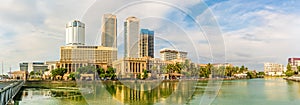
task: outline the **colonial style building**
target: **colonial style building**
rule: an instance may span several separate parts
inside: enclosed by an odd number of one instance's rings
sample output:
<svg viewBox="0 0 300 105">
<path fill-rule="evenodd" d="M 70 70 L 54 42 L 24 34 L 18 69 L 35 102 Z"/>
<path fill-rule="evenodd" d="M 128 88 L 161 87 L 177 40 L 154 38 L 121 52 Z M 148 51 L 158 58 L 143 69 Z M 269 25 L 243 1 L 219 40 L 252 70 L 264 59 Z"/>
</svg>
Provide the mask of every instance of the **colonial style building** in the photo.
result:
<svg viewBox="0 0 300 105">
<path fill-rule="evenodd" d="M 116 73 L 119 78 L 136 78 L 137 76 L 137 74 L 141 74 L 142 73 L 146 70 L 148 71 L 146 72 L 152 72 L 152 74 L 155 73 L 162 72 L 162 68 L 168 64 L 173 62 L 169 62 L 163 61 L 157 58 L 146 57 L 138 58 L 133 58 L 127 57 L 113 62 L 113 67 L 116 68 Z"/>
</svg>

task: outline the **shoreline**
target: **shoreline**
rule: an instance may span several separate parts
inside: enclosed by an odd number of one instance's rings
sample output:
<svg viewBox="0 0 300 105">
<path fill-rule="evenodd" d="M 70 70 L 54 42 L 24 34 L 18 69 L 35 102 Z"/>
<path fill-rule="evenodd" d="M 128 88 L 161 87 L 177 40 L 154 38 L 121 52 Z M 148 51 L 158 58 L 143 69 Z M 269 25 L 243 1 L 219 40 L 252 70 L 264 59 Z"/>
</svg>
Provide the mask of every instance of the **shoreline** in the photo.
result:
<svg viewBox="0 0 300 105">
<path fill-rule="evenodd" d="M 158 82 L 156 81 L 165 82 L 171 82 L 188 81 L 201 81 L 218 80 L 239 80 L 250 79 L 248 78 L 200 78 L 196 79 L 182 79 L 166 80 L 154 80 L 156 79 L 152 80 L 108 80 L 102 81 L 104 80 L 87 81 L 72 81 L 68 80 L 68 81 L 63 80 L 59 81 L 47 80 L 27 80 L 25 83 L 31 84 L 40 83 L 58 84 L 71 84 L 85 82 L 122 82 L 120 81 L 127 82 Z"/>
</svg>

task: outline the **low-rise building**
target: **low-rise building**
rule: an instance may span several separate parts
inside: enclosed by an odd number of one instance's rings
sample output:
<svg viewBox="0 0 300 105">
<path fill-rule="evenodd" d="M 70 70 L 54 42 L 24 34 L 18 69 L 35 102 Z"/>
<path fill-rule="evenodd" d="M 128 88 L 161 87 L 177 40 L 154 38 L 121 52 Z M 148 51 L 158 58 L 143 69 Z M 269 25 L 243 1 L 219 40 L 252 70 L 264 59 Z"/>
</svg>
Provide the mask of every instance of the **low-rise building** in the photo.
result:
<svg viewBox="0 0 300 105">
<path fill-rule="evenodd" d="M 283 75 L 284 69 L 284 68 L 283 64 L 271 63 L 264 63 L 264 71 L 266 75 L 273 76 L 279 76 Z"/>
<path fill-rule="evenodd" d="M 67 69 L 67 73 L 76 72 L 77 69 L 81 67 L 89 65 L 93 65 L 97 67 L 98 68 L 102 68 L 107 69 L 107 67 L 112 66 L 112 62 L 116 60 L 117 60 L 117 49 L 112 47 L 94 46 L 62 46 L 60 50 L 60 59 L 59 66 L 57 67 L 65 68 Z"/>
<path fill-rule="evenodd" d="M 125 57 L 127 58 L 120 59 L 114 62 L 113 63 L 113 68 L 117 69 L 116 70 L 116 73 L 117 77 L 122 78 L 137 78 L 137 74 L 141 74 L 142 73 L 146 70 L 152 74 L 156 74 L 161 72 L 163 67 L 169 63 L 171 63 L 172 62 L 167 62 L 162 60 L 158 58 L 145 57 L 141 58 L 135 58 Z"/>
<path fill-rule="evenodd" d="M 12 78 L 12 79 L 21 80 L 27 80 L 28 74 L 28 72 L 26 71 L 15 71 L 10 73 Z"/>
<path fill-rule="evenodd" d="M 291 66 L 291 69 L 294 71 L 298 71 L 298 68 L 296 67 L 300 66 L 300 58 L 288 58 L 288 64 L 292 65 Z"/>
</svg>

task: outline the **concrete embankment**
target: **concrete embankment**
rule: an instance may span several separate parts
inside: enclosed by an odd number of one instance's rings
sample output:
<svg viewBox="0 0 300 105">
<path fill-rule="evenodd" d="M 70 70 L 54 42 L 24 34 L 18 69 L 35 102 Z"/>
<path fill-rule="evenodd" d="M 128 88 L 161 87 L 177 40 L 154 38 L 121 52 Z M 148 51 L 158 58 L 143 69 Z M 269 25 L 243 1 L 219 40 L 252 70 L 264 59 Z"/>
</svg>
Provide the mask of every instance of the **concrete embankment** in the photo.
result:
<svg viewBox="0 0 300 105">
<path fill-rule="evenodd" d="M 294 81 L 299 82 L 300 82 L 300 77 L 296 76 L 292 76 L 292 77 L 283 78 L 286 80 Z"/>
</svg>

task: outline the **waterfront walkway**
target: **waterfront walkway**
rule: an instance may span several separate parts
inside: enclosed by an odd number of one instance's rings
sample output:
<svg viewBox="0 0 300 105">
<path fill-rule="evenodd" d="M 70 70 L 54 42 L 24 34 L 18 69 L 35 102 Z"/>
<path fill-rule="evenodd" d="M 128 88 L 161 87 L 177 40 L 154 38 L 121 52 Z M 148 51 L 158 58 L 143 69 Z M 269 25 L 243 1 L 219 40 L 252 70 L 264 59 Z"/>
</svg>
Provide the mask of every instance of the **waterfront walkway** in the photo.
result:
<svg viewBox="0 0 300 105">
<path fill-rule="evenodd" d="M 23 85 L 24 83 L 25 82 L 21 80 L 19 81 L 0 81 L 0 105 L 4 105 L 8 104 L 19 91 Z"/>
</svg>

